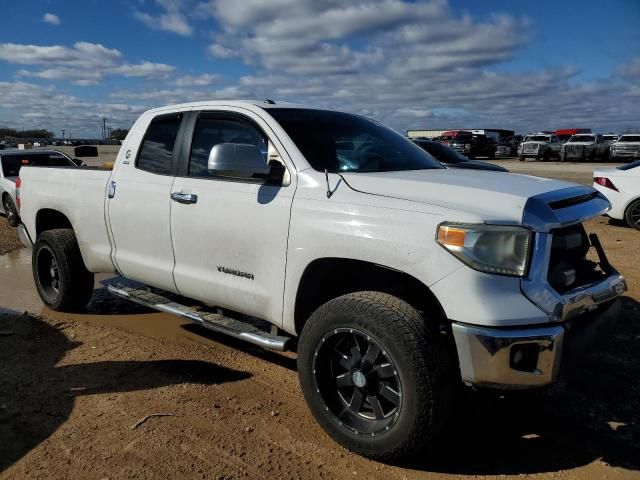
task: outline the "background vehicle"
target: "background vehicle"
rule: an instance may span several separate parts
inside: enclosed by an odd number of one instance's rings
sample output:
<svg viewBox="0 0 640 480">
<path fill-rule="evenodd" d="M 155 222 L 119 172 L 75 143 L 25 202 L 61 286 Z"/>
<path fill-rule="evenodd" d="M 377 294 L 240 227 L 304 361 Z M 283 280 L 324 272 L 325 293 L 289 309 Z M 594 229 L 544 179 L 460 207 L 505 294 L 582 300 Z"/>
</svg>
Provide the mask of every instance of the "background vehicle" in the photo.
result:
<svg viewBox="0 0 640 480">
<path fill-rule="evenodd" d="M 33 247 L 32 260 L 35 285 L 44 303 L 55 310 L 82 309 L 92 296 L 95 272 L 117 272 L 146 286 L 109 285 L 113 294 L 187 319 L 209 329 L 265 347 L 285 350 L 297 336 L 298 374 L 304 396 L 318 423 L 342 445 L 365 456 L 388 460 L 418 451 L 445 426 L 460 382 L 482 387 L 526 389 L 548 385 L 557 379 L 565 340 L 595 327 L 598 315 L 627 288 L 623 277 L 601 256 L 600 267 L 586 259 L 593 246 L 581 222 L 605 213 L 610 203 L 592 188 L 554 180 L 485 171 L 443 168 L 433 157 L 396 132 L 361 116 L 274 103 L 221 101 L 184 104 L 145 112 L 131 128 L 112 171 L 26 167 L 21 170 L 21 239 Z M 285 332 L 276 334 L 255 325 L 256 318 Z M 580 321 L 581 329 L 566 329 L 569 321 Z M 179 304 L 171 293 L 191 300 Z"/>
<path fill-rule="evenodd" d="M 607 197 L 610 202 L 612 207 L 607 214 L 612 218 L 625 221 L 630 227 L 640 230 L 640 160 L 615 168 L 599 169 L 594 171 L 594 187 Z"/>
<path fill-rule="evenodd" d="M 451 168 L 458 168 L 507 172 L 508 170 L 501 166 L 486 162 L 474 160 L 470 160 L 459 152 L 435 141 L 421 140 L 416 139 L 412 141 L 434 157 L 440 162 Z"/>
<path fill-rule="evenodd" d="M 538 134 L 527 135 L 523 140 L 519 147 L 519 160 L 523 161 L 527 158 L 533 158 L 546 161 L 553 157 L 559 157 L 561 145 L 557 136 L 552 134 L 546 134 L 540 133 Z"/>
<path fill-rule="evenodd" d="M 5 150 L 0 153 L 0 212 L 5 215 L 9 224 L 14 227 L 18 226 L 19 220 L 18 203 L 16 197 L 16 183 L 21 167 L 31 165 L 58 167 L 62 166 L 75 167 L 76 165 L 72 160 L 61 152 L 50 150 Z"/>
<path fill-rule="evenodd" d="M 469 131 L 463 131 L 451 131 L 443 133 L 438 139 L 440 143 L 453 149 L 464 155 L 469 159 L 473 159 L 477 157 L 487 157 L 492 160 L 495 156 L 497 146 L 496 142 L 485 135 L 475 134 Z"/>
<path fill-rule="evenodd" d="M 636 159 L 640 159 L 640 134 L 624 134 L 614 143 L 609 148 L 609 158 L 613 161 L 631 161 Z"/>
<path fill-rule="evenodd" d="M 578 134 L 571 137 L 568 142 L 562 145 L 560 151 L 560 161 L 572 160 L 577 161 L 593 161 L 607 156 L 609 148 L 609 144 L 604 142 L 601 134 Z"/>
<path fill-rule="evenodd" d="M 573 136 L 577 134 L 586 133 L 591 133 L 591 128 L 574 128 L 572 129 L 559 129 L 554 132 L 557 137 L 561 143 L 565 143 Z"/>
</svg>

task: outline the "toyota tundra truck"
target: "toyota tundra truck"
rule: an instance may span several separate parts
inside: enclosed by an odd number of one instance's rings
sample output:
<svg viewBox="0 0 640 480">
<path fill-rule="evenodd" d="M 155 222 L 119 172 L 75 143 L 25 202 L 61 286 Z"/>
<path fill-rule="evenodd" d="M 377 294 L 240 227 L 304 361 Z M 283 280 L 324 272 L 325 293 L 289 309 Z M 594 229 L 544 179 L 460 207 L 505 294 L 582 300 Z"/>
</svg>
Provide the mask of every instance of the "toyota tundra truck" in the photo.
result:
<svg viewBox="0 0 640 480">
<path fill-rule="evenodd" d="M 581 356 L 566 347 L 612 315 L 604 313 L 626 289 L 625 280 L 608 261 L 597 237 L 587 232 L 582 223 L 606 212 L 611 205 L 593 188 L 554 180 L 487 171 L 447 169 L 418 146 L 391 129 L 359 115 L 268 101 L 192 103 L 150 110 L 137 119 L 122 146 L 112 171 L 89 168 L 22 167 L 19 183 L 20 237 L 32 250 L 33 275 L 40 298 L 51 310 L 81 310 L 92 298 L 95 272 L 117 273 L 107 286 L 115 295 L 182 318 L 222 334 L 275 350 L 296 349 L 300 387 L 313 415 L 330 436 L 353 452 L 388 461 L 421 449 L 445 427 L 462 383 L 478 388 L 531 389 L 553 384 L 566 360 Z"/>
</svg>

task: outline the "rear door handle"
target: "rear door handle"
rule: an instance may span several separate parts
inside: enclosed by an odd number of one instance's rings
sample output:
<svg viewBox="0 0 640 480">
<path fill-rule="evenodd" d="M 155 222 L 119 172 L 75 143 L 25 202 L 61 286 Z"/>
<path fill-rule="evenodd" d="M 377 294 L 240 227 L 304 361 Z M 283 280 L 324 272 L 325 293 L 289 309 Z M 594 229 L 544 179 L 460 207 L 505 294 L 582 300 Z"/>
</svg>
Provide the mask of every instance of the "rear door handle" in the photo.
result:
<svg viewBox="0 0 640 480">
<path fill-rule="evenodd" d="M 171 200 L 184 204 L 196 204 L 198 199 L 197 195 L 180 192 L 171 193 Z"/>
</svg>

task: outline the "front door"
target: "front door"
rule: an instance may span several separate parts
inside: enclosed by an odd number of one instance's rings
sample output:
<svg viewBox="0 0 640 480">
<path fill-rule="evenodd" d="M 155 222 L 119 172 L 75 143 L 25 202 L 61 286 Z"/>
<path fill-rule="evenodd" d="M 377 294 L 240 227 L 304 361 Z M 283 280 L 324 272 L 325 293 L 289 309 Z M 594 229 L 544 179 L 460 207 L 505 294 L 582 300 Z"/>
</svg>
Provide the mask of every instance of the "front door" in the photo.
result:
<svg viewBox="0 0 640 480">
<path fill-rule="evenodd" d="M 176 288 L 173 278 L 174 257 L 170 231 L 170 193 L 175 171 L 174 152 L 176 148 L 183 114 L 178 113 L 155 117 L 149 125 L 141 143 L 139 138 L 130 138 L 122 148 L 127 149 L 134 145 L 140 144 L 139 151 L 128 150 L 131 159 L 123 159 L 119 164 L 111 180 L 116 183 L 110 186 L 110 198 L 108 202 L 108 214 L 113 240 L 115 245 L 113 259 L 119 271 L 126 277 L 162 289 L 175 292 Z"/>
<path fill-rule="evenodd" d="M 171 227 L 175 260 L 174 277 L 179 294 L 221 307 L 241 311 L 280 325 L 282 318 L 282 305 L 290 213 L 294 189 L 287 172 L 285 186 L 265 185 L 262 180 L 242 178 L 241 173 L 212 173 L 206 168 L 212 146 L 223 143 L 254 145 L 262 152 L 266 163 L 268 158 L 280 158 L 278 152 L 284 151 L 278 140 L 265 134 L 266 124 L 257 115 L 222 112 L 194 112 L 195 119 L 185 131 L 185 143 L 191 141 L 190 148 L 183 148 L 184 155 L 182 175 L 176 177 L 171 192 L 175 198 L 171 205 Z"/>
</svg>

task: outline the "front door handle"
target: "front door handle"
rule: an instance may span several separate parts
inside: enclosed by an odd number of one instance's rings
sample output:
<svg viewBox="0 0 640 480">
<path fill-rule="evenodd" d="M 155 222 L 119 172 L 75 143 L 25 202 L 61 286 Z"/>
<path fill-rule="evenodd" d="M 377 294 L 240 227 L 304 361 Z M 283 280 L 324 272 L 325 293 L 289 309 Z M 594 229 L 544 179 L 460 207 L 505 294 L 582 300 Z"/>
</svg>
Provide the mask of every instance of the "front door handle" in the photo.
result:
<svg viewBox="0 0 640 480">
<path fill-rule="evenodd" d="M 196 196 L 198 195 L 179 192 L 173 192 L 175 193 L 171 193 L 171 199 L 174 201 L 184 204 L 193 204 L 197 203 L 198 197 Z"/>
</svg>

